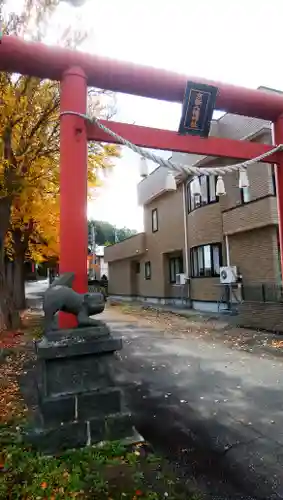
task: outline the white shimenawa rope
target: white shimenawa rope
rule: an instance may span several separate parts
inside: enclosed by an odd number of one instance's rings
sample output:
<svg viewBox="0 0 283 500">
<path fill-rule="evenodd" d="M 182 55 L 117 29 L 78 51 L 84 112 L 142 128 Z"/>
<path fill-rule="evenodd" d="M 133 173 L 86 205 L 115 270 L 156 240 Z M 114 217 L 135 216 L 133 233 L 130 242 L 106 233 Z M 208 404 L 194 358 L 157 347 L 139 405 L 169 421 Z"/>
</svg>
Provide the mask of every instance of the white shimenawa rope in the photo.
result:
<svg viewBox="0 0 283 500">
<path fill-rule="evenodd" d="M 244 170 L 249 166 L 260 161 L 277 152 L 283 150 L 283 144 L 280 144 L 269 151 L 252 159 L 237 164 L 220 167 L 203 167 L 189 166 L 181 164 L 177 164 L 156 155 L 141 147 L 137 146 L 105 126 L 96 118 L 87 116 L 87 115 L 72 111 L 65 111 L 60 114 L 60 116 L 69 115 L 74 115 L 82 118 L 96 125 L 106 133 L 114 138 L 120 143 L 124 145 L 142 157 L 152 161 L 172 171 L 189 174 L 197 176 L 204 175 L 222 175 L 231 172 Z"/>
</svg>

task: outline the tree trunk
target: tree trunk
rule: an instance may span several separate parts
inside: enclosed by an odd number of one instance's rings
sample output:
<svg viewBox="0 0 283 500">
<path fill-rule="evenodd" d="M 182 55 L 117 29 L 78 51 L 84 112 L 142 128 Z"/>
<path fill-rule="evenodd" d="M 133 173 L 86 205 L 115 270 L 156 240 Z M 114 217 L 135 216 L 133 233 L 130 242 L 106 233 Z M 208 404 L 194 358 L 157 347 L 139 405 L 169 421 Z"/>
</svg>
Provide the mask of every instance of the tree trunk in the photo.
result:
<svg viewBox="0 0 283 500">
<path fill-rule="evenodd" d="M 8 286 L 5 265 L 5 239 L 10 223 L 11 208 L 14 195 L 14 189 L 17 178 L 15 166 L 16 164 L 11 145 L 12 141 L 12 130 L 10 126 L 7 126 L 2 135 L 2 137 L 4 144 L 4 159 L 8 161 L 8 166 L 4 168 L 4 176 L 1 180 L 1 187 L 4 186 L 4 192 L 7 191 L 8 195 L 0 198 L 0 331 L 4 329 L 12 329 L 17 328 L 20 324 L 20 317 L 15 308 L 13 297 L 12 289 Z"/>
<path fill-rule="evenodd" d="M 13 259 L 14 267 L 13 292 L 13 296 L 15 304 L 17 310 L 21 310 L 25 309 L 26 304 L 25 291 L 25 276 L 24 265 L 25 257 L 28 245 L 29 238 L 32 231 L 33 225 L 31 220 L 29 224 L 24 231 L 21 229 L 15 229 L 13 232 L 14 256 L 14 261 Z"/>
<path fill-rule="evenodd" d="M 18 311 L 24 310 L 26 306 L 25 288 L 24 267 L 24 255 L 21 253 L 15 256 L 14 265 L 14 269 L 13 292 L 13 297 L 15 306 Z"/>
<path fill-rule="evenodd" d="M 12 290 L 8 283 L 6 274 L 5 263 L 1 258 L 0 265 L 0 331 L 5 330 L 11 330 L 18 329 L 21 325 L 20 315 L 16 309 L 13 298 Z"/>
<path fill-rule="evenodd" d="M 8 230 L 10 219 L 11 199 L 7 197 L 0 199 L 0 331 L 7 329 L 17 329 L 20 325 L 20 317 L 18 313 L 15 309 L 12 292 L 7 280 L 5 265 L 5 249 L 4 247 L 5 237 Z"/>
</svg>

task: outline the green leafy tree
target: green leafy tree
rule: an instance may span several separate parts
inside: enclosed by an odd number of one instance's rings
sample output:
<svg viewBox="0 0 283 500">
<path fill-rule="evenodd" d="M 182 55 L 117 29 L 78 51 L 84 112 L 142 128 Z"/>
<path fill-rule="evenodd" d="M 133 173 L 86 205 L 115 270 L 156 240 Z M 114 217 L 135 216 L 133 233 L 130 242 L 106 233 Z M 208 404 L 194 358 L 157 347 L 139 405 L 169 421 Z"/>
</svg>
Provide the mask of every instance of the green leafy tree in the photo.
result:
<svg viewBox="0 0 283 500">
<path fill-rule="evenodd" d="M 124 240 L 131 236 L 132 236 L 138 233 L 135 229 L 130 229 L 125 227 L 121 228 L 118 228 L 108 222 L 104 221 L 89 221 L 88 224 L 89 246 L 93 245 L 92 244 L 92 231 L 91 227 L 94 223 L 95 231 L 95 241 L 97 245 L 108 246 L 113 244 Z"/>
</svg>

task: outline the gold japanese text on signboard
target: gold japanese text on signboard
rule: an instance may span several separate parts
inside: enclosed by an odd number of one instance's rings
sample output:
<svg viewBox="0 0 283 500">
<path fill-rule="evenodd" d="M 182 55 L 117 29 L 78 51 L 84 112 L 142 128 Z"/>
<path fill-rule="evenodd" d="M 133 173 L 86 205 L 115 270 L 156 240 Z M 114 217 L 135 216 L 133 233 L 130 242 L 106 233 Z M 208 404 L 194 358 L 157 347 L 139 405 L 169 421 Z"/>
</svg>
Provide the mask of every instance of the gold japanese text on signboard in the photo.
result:
<svg viewBox="0 0 283 500">
<path fill-rule="evenodd" d="M 186 89 L 183 105 L 182 116 L 179 128 L 179 134 L 185 134 L 198 135 L 204 137 L 208 136 L 216 99 L 217 91 L 216 87 L 209 86 L 188 82 Z"/>
</svg>

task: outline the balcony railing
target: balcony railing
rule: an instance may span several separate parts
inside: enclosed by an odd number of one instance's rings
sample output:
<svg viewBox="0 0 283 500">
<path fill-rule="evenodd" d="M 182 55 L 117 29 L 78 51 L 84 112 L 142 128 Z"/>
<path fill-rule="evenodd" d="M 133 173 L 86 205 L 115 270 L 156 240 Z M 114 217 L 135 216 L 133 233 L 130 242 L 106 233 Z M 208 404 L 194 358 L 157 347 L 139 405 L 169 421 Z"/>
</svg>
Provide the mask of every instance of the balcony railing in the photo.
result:
<svg viewBox="0 0 283 500">
<path fill-rule="evenodd" d="M 104 258 L 105 262 L 111 262 L 128 258 L 132 258 L 134 257 L 139 258 L 145 251 L 145 233 L 139 233 L 128 238 L 120 242 L 104 248 Z"/>
<path fill-rule="evenodd" d="M 152 201 L 157 197 L 164 193 L 169 191 L 166 185 L 166 180 L 168 173 L 168 169 L 160 167 L 155 170 L 149 175 L 140 182 L 137 187 L 138 203 L 141 207 Z"/>
</svg>

